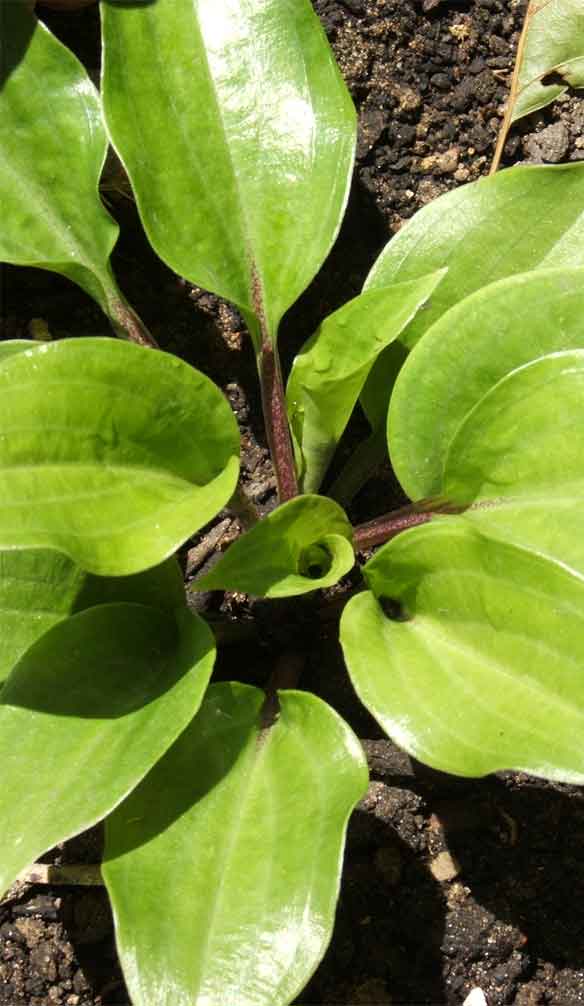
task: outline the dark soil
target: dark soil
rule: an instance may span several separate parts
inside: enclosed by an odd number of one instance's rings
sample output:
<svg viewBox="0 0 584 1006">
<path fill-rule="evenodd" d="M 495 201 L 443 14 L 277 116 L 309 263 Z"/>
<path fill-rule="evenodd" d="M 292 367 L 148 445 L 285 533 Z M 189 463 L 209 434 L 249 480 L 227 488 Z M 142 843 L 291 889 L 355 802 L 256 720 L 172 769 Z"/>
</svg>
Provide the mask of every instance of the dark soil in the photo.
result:
<svg viewBox="0 0 584 1006">
<path fill-rule="evenodd" d="M 300 685 L 314 690 L 344 715 L 363 740 L 373 783 L 350 824 L 344 882 L 332 946 L 299 1002 L 311 1006 L 461 1004 L 472 987 L 481 987 L 490 1006 L 573 1006 L 584 1001 L 584 792 L 510 773 L 476 781 L 444 776 L 414 763 L 382 735 L 352 694 L 336 638 L 335 604 L 325 609 L 301 600 L 276 604 L 198 594 L 193 601 L 210 619 L 223 621 L 226 641 L 216 673 L 264 684 L 279 653 L 305 639 L 305 666 Z M 339 240 L 324 269 L 285 321 L 282 344 L 287 362 L 324 315 L 358 292 L 367 272 L 385 241 L 421 206 L 448 189 L 487 173 L 501 119 L 525 0 L 314 0 L 359 110 L 359 158 L 347 217 Z M 114 263 L 121 285 L 161 344 L 208 372 L 228 393 L 242 426 L 244 479 L 259 507 L 274 506 L 274 480 L 262 432 L 253 361 L 240 319 L 228 306 L 170 273 L 152 254 L 140 232 L 133 203 L 114 171 L 103 194 L 124 228 Z M 0 906 L 0 1006 L 120 1006 L 128 1002 L 115 955 L 110 913 L 103 888 L 20 886 Z M 82 293 L 60 278 L 39 270 L 4 269 L 2 338 L 27 337 L 41 318 L 54 336 L 109 334 L 104 318 Z M 558 161 L 584 158 L 584 100 L 569 94 L 552 108 L 520 124 L 506 145 L 505 160 Z M 98 45 L 94 10 L 75 15 L 46 14 L 52 28 L 95 69 Z M 194 541 L 184 555 L 188 580 L 238 533 L 237 521 L 226 512 Z M 396 492 L 390 473 L 382 469 L 356 500 L 353 517 L 361 521 L 390 508 Z M 53 862 L 97 862 L 100 836 L 93 832 L 52 853 Z"/>
</svg>

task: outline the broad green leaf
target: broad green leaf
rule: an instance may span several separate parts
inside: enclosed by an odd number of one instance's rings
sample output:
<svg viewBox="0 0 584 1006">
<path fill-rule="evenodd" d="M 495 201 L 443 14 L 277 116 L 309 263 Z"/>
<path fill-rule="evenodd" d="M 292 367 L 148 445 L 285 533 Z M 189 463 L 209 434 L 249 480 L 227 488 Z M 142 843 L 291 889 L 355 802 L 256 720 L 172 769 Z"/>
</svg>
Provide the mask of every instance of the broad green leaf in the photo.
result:
<svg viewBox="0 0 584 1006">
<path fill-rule="evenodd" d="M 138 604 L 114 604 L 88 609 L 54 626 L 28 650 L 12 672 L 0 693 L 0 757 L 2 765 L 2 786 L 0 790 L 0 892 L 6 889 L 24 867 L 49 848 L 98 822 L 129 793 L 172 744 L 197 711 L 213 668 L 214 650 L 211 633 L 202 620 L 183 609 L 176 616 Z"/>
<path fill-rule="evenodd" d="M 406 532 L 382 548 L 363 569 L 370 588 L 349 601 L 342 618 L 341 639 L 347 665 L 358 695 L 389 735 L 413 756 L 441 770 L 467 776 L 480 775 L 503 769 L 515 769 L 558 780 L 584 783 L 584 677 L 581 670 L 584 647 L 584 581 L 558 564 L 521 548 L 486 538 L 461 518 L 449 517 Z M 402 608 L 399 618 L 388 617 L 397 602 Z"/>
<path fill-rule="evenodd" d="M 584 10 L 581 0 L 531 0 L 527 14 L 526 34 L 518 58 L 516 92 L 512 96 L 512 122 L 546 106 L 566 91 L 568 87 L 584 88 Z"/>
<path fill-rule="evenodd" d="M 545 356 L 511 373 L 486 394 L 461 424 L 452 442 L 446 459 L 442 493 L 450 502 L 474 505 L 464 516 L 488 535 L 511 542 L 552 558 L 584 575 L 584 455 L 582 449 L 582 431 L 584 427 L 584 348 Z"/>
<path fill-rule="evenodd" d="M 397 380 L 389 411 L 388 434 L 392 463 L 404 490 L 414 500 L 439 495 L 443 490 L 443 469 L 450 443 L 467 414 L 490 389 L 513 370 L 550 353 L 584 346 L 582 319 L 584 312 L 584 270 L 558 269 L 512 277 L 479 291 L 455 307 L 436 323 L 410 355 Z"/>
<path fill-rule="evenodd" d="M 337 233 L 347 199 L 355 146 L 354 108 L 309 0 L 159 0 L 148 4 L 102 3 L 104 46 L 103 91 L 105 112 L 110 136 L 128 172 L 148 237 L 159 255 L 178 273 L 237 304 L 248 320 L 258 347 L 260 326 L 266 337 L 274 338 L 280 318 L 310 282 L 326 256 Z"/>
<path fill-rule="evenodd" d="M 235 419 L 224 397 L 210 380 L 177 358 L 112 339 L 82 339 L 40 345 L 6 359 L 0 367 L 1 412 L 0 417 L 0 548 L 50 547 L 63 552 L 88 571 L 103 575 L 127 575 L 158 564 L 218 512 L 233 492 L 238 474 L 238 435 Z"/>
<path fill-rule="evenodd" d="M 452 306 L 482 287 L 515 274 L 543 268 L 584 266 L 584 164 L 552 166 L 519 166 L 447 193 L 418 212 L 387 245 L 369 275 L 364 289 L 374 289 L 398 282 L 419 278 L 447 266 L 448 272 L 423 311 L 419 312 L 400 338 L 409 349 Z"/>
<path fill-rule="evenodd" d="M 79 60 L 34 17 L 24 0 L 15 0 L 2 4 L 3 70 L 0 91 L 0 202 L 4 211 L 0 233 L 0 260 L 20 265 L 32 265 L 63 274 L 89 293 L 108 315 L 114 315 L 121 299 L 109 267 L 109 257 L 118 235 L 118 228 L 104 208 L 98 194 L 98 185 L 107 147 L 98 94 Z"/>
<path fill-rule="evenodd" d="M 145 572 L 126 577 L 111 578 L 97 577 L 83 571 L 64 555 L 52 550 L 33 549 L 25 550 L 0 551 L 0 685 L 26 650 L 53 625 L 75 612 L 98 605 L 118 601 L 134 602 L 172 611 L 184 604 L 184 589 L 182 577 L 177 561 L 173 558 Z"/>
<path fill-rule="evenodd" d="M 195 587 L 199 590 L 225 589 L 274 598 L 301 594 L 333 585 L 354 566 L 354 554 L 351 542 L 352 528 L 343 510 L 330 499 L 313 495 L 298 497 L 278 507 L 232 544 L 210 572 L 196 582 Z"/>
<path fill-rule="evenodd" d="M 287 386 L 288 411 L 294 434 L 302 452 L 304 463 L 303 486 L 305 492 L 317 491 L 371 369 L 382 350 L 395 340 L 430 296 L 445 275 L 442 271 L 412 282 L 402 283 L 361 294 L 328 317 L 295 358 Z"/>
<path fill-rule="evenodd" d="M 22 340 L 12 340 L 0 341 L 0 366 L 4 360 L 16 354 L 30 349 L 35 343 L 24 339 Z"/>
<path fill-rule="evenodd" d="M 27 649 L 53 625 L 67 617 L 71 612 L 85 574 L 71 560 L 57 552 L 36 549 L 30 550 L 0 551 L 0 687 L 14 665 Z"/>
<path fill-rule="evenodd" d="M 263 730 L 260 714 L 264 693 L 240 684 L 212 685 L 197 716 L 164 758 L 125 803 L 108 818 L 103 873 L 113 906 L 120 958 L 134 1006 L 285 1006 L 300 992 L 323 955 L 331 935 L 338 892 L 347 818 L 367 787 L 366 763 L 356 738 L 337 714 L 313 695 L 293 691 L 279 692 L 280 711 L 275 725 Z"/>
</svg>

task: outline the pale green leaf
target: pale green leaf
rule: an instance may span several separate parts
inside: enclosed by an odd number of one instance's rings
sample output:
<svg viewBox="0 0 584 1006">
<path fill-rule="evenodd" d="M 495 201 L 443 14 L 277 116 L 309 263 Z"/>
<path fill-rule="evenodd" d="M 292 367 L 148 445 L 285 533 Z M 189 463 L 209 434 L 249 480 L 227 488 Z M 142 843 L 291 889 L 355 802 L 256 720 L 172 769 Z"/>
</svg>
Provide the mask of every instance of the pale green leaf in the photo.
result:
<svg viewBox="0 0 584 1006">
<path fill-rule="evenodd" d="M 146 572 L 124 577 L 112 578 L 98 577 L 84 572 L 69 559 L 56 551 L 32 549 L 24 550 L 0 551 L 0 685 L 18 660 L 32 644 L 53 625 L 75 612 L 101 604 L 119 601 L 134 602 L 172 611 L 184 604 L 184 589 L 182 575 L 176 559 L 172 558 Z"/>
<path fill-rule="evenodd" d="M 2 206 L 2 226 L 0 232 L 0 260 L 11 263 L 36 266 L 63 274 L 87 291 L 109 315 L 113 313 L 121 298 L 110 270 L 109 259 L 119 229 L 105 210 L 98 195 L 98 183 L 108 145 L 101 114 L 99 96 L 81 63 L 31 12 L 25 0 L 14 0 L 2 4 L 3 68 L 0 95 L 0 202 Z"/>
<path fill-rule="evenodd" d="M 369 275 L 365 289 L 374 289 L 398 282 L 419 278 L 446 266 L 449 271 L 424 310 L 419 312 L 400 338 L 409 349 L 451 307 L 475 291 L 505 277 L 537 269 L 584 266 L 584 164 L 552 166 L 519 166 L 447 193 L 418 212 L 387 245 Z"/>
<path fill-rule="evenodd" d="M 318 964 L 330 939 L 339 887 L 346 824 L 350 813 L 367 788 L 367 769 L 358 741 L 339 716 L 315 696 L 295 691 L 279 692 L 280 711 L 275 725 L 262 730 L 262 692 L 240 684 L 212 685 L 195 720 L 135 792 L 107 819 L 104 876 L 113 907 L 120 958 L 134 1006 L 285 1006 L 299 993 Z"/>
<path fill-rule="evenodd" d="M 229 589 L 273 598 L 301 594 L 320 588 L 332 586 L 354 566 L 354 553 L 351 543 L 352 527 L 342 508 L 329 499 L 313 495 L 298 496 L 278 507 L 233 543 L 209 573 L 194 583 L 197 590 Z"/>
<path fill-rule="evenodd" d="M 518 54 L 519 64 L 518 69 L 517 92 L 512 105 L 512 122 L 546 106 L 566 91 L 568 87 L 584 88 L 584 9 L 580 0 L 532 0 L 527 15 L 527 31 L 522 49 Z"/>
<path fill-rule="evenodd" d="M 582 431 L 584 427 L 584 348 L 545 356 L 511 373 L 490 390 L 467 416 L 454 437 L 445 462 L 442 495 L 454 503 L 473 504 L 464 517 L 490 536 L 517 544 L 558 561 L 584 575 L 584 455 L 582 449 Z"/>
<path fill-rule="evenodd" d="M 396 339 L 426 301 L 444 277 L 443 271 L 412 282 L 401 283 L 385 288 L 367 291 L 346 304 L 327 318 L 294 360 L 287 387 L 287 400 L 289 417 L 304 460 L 303 487 L 306 492 L 317 491 L 373 365 L 381 352 Z"/>
<path fill-rule="evenodd" d="M 157 565 L 217 513 L 233 493 L 238 473 L 238 435 L 235 419 L 224 397 L 209 379 L 175 357 L 111 339 L 83 339 L 39 345 L 4 360 L 0 369 L 1 414 L 0 419 L 0 548 L 51 547 L 63 552 L 85 569 L 103 575 L 126 575 Z"/>
<path fill-rule="evenodd" d="M 449 517 L 406 532 L 382 548 L 364 569 L 370 589 L 349 601 L 342 618 L 341 639 L 349 673 L 359 696 L 389 735 L 413 756 L 441 770 L 467 776 L 480 775 L 503 769 L 515 769 L 558 780 L 584 783 L 584 677 L 581 670 L 584 647 L 584 581 L 559 565 L 518 547 L 486 538 L 461 518 Z"/>
<path fill-rule="evenodd" d="M 450 443 L 467 414 L 488 391 L 511 371 L 547 354 L 583 346 L 582 318 L 584 314 L 584 269 L 559 269 L 521 275 L 484 288 L 455 307 L 436 323 L 410 355 L 398 378 L 389 411 L 388 436 L 392 463 L 405 492 L 414 500 L 440 495 L 443 490 L 443 469 Z"/>
<path fill-rule="evenodd" d="M 0 694 L 0 757 L 3 781 L 0 790 L 0 891 L 4 891 L 30 862 L 57 843 L 90 827 L 111 811 L 136 785 L 166 751 L 189 722 L 200 704 L 212 670 L 215 653 L 211 633 L 203 621 L 183 609 L 173 615 L 138 604 L 114 604 L 91 608 L 55 625 L 27 651 L 10 675 Z"/>
<path fill-rule="evenodd" d="M 273 339 L 281 316 L 310 282 L 326 256 L 337 233 L 347 199 L 355 146 L 355 118 L 353 106 L 310 0 L 159 0 L 146 4 L 102 3 L 104 46 L 103 92 L 106 117 L 112 140 L 127 169 L 149 239 L 160 256 L 178 273 L 237 304 L 246 316 L 258 345 L 260 324 Z"/>
</svg>

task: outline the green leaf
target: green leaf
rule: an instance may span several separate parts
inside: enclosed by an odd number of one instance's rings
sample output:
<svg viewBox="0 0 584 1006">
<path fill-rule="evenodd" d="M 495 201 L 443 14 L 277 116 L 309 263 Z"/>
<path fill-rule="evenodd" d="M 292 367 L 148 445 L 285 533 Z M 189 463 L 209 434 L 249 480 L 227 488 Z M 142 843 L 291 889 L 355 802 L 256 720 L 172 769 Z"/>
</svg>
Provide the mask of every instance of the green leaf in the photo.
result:
<svg viewBox="0 0 584 1006">
<path fill-rule="evenodd" d="M 197 717 L 132 796 L 113 813 L 106 823 L 107 841 L 103 873 L 113 906 L 119 953 L 134 1006 L 209 1006 L 222 1003 L 244 1006 L 285 1006 L 299 993 L 321 959 L 330 938 L 338 892 L 347 818 L 367 787 L 366 763 L 357 740 L 343 720 L 315 696 L 293 691 L 279 692 L 280 712 L 275 726 L 263 731 L 260 714 L 264 693 L 241 684 L 212 685 Z"/>
<path fill-rule="evenodd" d="M 68 558 L 56 552 L 40 550 L 20 550 L 16 551 L 0 551 L 0 685 L 25 651 L 53 625 L 67 617 L 71 613 L 74 602 L 85 574 Z"/>
<path fill-rule="evenodd" d="M 296 595 L 333 585 L 354 566 L 354 554 L 351 542 L 352 528 L 343 510 L 330 499 L 313 495 L 297 497 L 280 506 L 233 543 L 212 570 L 196 582 L 195 587 L 199 590 L 225 589 L 274 598 Z"/>
<path fill-rule="evenodd" d="M 473 505 L 465 517 L 490 536 L 517 544 L 558 561 L 584 575 L 584 458 L 582 450 L 582 430 L 584 426 L 584 349 L 545 356 L 511 373 L 484 396 L 457 430 L 446 459 L 442 493 L 450 501 Z"/>
<path fill-rule="evenodd" d="M 213 668 L 214 650 L 211 633 L 204 622 L 184 609 L 175 616 L 141 605 L 119 604 L 91 608 L 56 625 L 31 647 L 12 672 L 0 694 L 0 758 L 2 764 L 0 866 L 0 890 L 5 890 L 22 870 L 41 853 L 101 820 L 130 792 L 171 745 L 197 711 Z"/>
<path fill-rule="evenodd" d="M 303 487 L 306 492 L 317 491 L 371 369 L 380 353 L 398 337 L 443 278 L 444 271 L 414 281 L 363 293 L 326 318 L 316 333 L 310 338 L 294 361 L 287 387 L 288 411 L 293 430 L 304 459 Z M 386 407 L 390 397 L 386 394 Z"/>
<path fill-rule="evenodd" d="M 419 278 L 437 269 L 448 267 L 448 273 L 423 311 L 419 312 L 399 339 L 410 349 L 445 311 L 475 291 L 508 276 L 542 268 L 584 266 L 584 164 L 551 166 L 519 166 L 447 193 L 418 212 L 387 245 L 369 275 L 364 289 L 374 289 L 398 282 Z"/>
<path fill-rule="evenodd" d="M 237 480 L 239 444 L 236 422 L 224 397 L 211 381 L 177 358 L 111 339 L 82 339 L 40 345 L 4 360 L 0 368 L 2 411 L 0 417 L 0 548 L 51 547 L 63 552 L 88 571 L 103 575 L 127 575 L 156 565 L 217 513 L 231 496 Z"/>
<path fill-rule="evenodd" d="M 28 340 L 7 340 L 0 342 L 0 366 L 4 360 L 15 354 L 28 350 L 36 344 Z"/>
<path fill-rule="evenodd" d="M 56 551 L 33 549 L 27 550 L 0 551 L 0 686 L 12 668 L 29 647 L 53 625 L 74 613 L 96 605 L 120 601 L 140 603 L 172 612 L 184 604 L 184 589 L 182 576 L 177 561 L 173 558 L 143 573 L 117 578 L 104 578 L 85 573 L 69 559 Z"/>
<path fill-rule="evenodd" d="M 274 339 L 280 318 L 310 282 L 326 256 L 337 233 L 347 199 L 355 147 L 355 116 L 353 106 L 310 0 L 237 0 L 159 0 L 147 5 L 102 4 L 104 47 L 103 91 L 105 112 L 111 138 L 129 174 L 147 235 L 159 255 L 178 273 L 237 304 L 248 320 L 258 346 L 260 325 Z"/>
<path fill-rule="evenodd" d="M 518 547 L 486 538 L 461 518 L 449 518 L 403 533 L 379 551 L 363 570 L 371 589 L 350 600 L 341 619 L 341 641 L 353 684 L 361 699 L 391 737 L 416 758 L 442 770 L 467 776 L 480 775 L 509 768 L 563 781 L 584 783 L 584 678 L 581 671 L 584 642 L 584 581 L 559 565 Z"/>
<path fill-rule="evenodd" d="M 81 63 L 30 12 L 25 1 L 3 3 L 2 13 L 4 82 L 0 94 L 0 202 L 4 210 L 0 237 L 0 260 L 20 265 L 32 265 L 60 273 L 77 283 L 94 298 L 106 313 L 111 314 L 121 299 L 109 267 L 109 257 L 118 235 L 118 228 L 104 208 L 98 194 L 98 183 L 107 148 L 107 139 L 101 116 L 99 96 Z"/>
<path fill-rule="evenodd" d="M 507 374 L 541 356 L 583 346 L 582 319 L 584 311 L 584 270 L 556 269 L 513 277 L 481 290 L 458 305 L 433 326 L 409 357 L 398 378 L 389 411 L 388 434 L 392 464 L 405 491 L 413 501 L 443 493 L 443 470 L 450 443 L 469 412 L 484 395 Z"/>
<path fill-rule="evenodd" d="M 533 0 L 528 8 L 525 40 L 518 57 L 517 93 L 512 96 L 512 122 L 548 105 L 569 88 L 584 88 L 584 11 L 580 0 Z"/>
</svg>

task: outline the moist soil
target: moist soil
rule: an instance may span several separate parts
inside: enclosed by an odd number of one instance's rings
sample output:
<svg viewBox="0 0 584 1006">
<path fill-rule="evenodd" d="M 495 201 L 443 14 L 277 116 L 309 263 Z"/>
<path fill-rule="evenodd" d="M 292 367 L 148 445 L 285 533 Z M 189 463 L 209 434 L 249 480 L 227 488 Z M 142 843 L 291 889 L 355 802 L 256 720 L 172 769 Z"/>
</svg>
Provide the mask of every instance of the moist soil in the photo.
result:
<svg viewBox="0 0 584 1006">
<path fill-rule="evenodd" d="M 331 947 L 298 1003 L 312 1006 L 462 1004 L 472 987 L 482 988 L 489 1006 L 574 1006 L 584 1002 L 584 792 L 573 787 L 542 782 L 520 774 L 501 774 L 478 780 L 464 780 L 431 771 L 408 758 L 387 739 L 356 700 L 344 669 L 337 640 L 338 614 L 345 596 L 359 581 L 356 573 L 327 597 L 267 603 L 232 594 L 193 594 L 192 604 L 220 628 L 223 641 L 216 676 L 265 684 L 280 654 L 292 653 L 303 638 L 301 686 L 316 692 L 343 714 L 362 740 L 370 766 L 372 785 L 350 822 L 342 892 Z M 286 365 L 323 316 L 359 292 L 368 270 L 384 244 L 416 210 L 448 189 L 487 173 L 500 123 L 525 2 L 517 0 L 313 0 L 359 111 L 358 161 L 347 215 L 339 240 L 322 271 L 286 319 L 281 340 Z M 102 194 L 123 228 L 113 264 L 123 289 L 162 345 L 209 373 L 230 398 L 241 426 L 243 482 L 261 510 L 273 508 L 275 483 L 263 435 L 252 354 L 240 318 L 230 307 L 168 271 L 147 248 L 123 174 L 111 163 Z M 102 887 L 20 885 L 0 905 L 0 1006 L 124 1006 L 129 1002 L 116 958 L 108 901 Z M 3 278 L 2 338 L 33 337 L 46 326 L 53 337 L 109 334 L 105 320 L 80 290 L 50 273 L 6 267 Z M 584 158 L 584 99 L 569 93 L 552 107 L 522 122 L 507 142 L 503 163 L 578 160 Z M 208 566 L 240 531 L 235 516 L 225 511 L 186 548 L 183 557 L 187 582 Z M 54 31 L 95 71 L 98 63 L 98 28 L 95 9 L 72 15 L 41 12 Z M 400 503 L 390 469 L 380 469 L 354 502 L 351 517 L 358 523 Z M 98 863 L 102 836 L 97 829 L 55 850 L 46 858 L 54 863 Z M 358 419 L 341 448 L 346 453 L 364 428 Z"/>
</svg>

